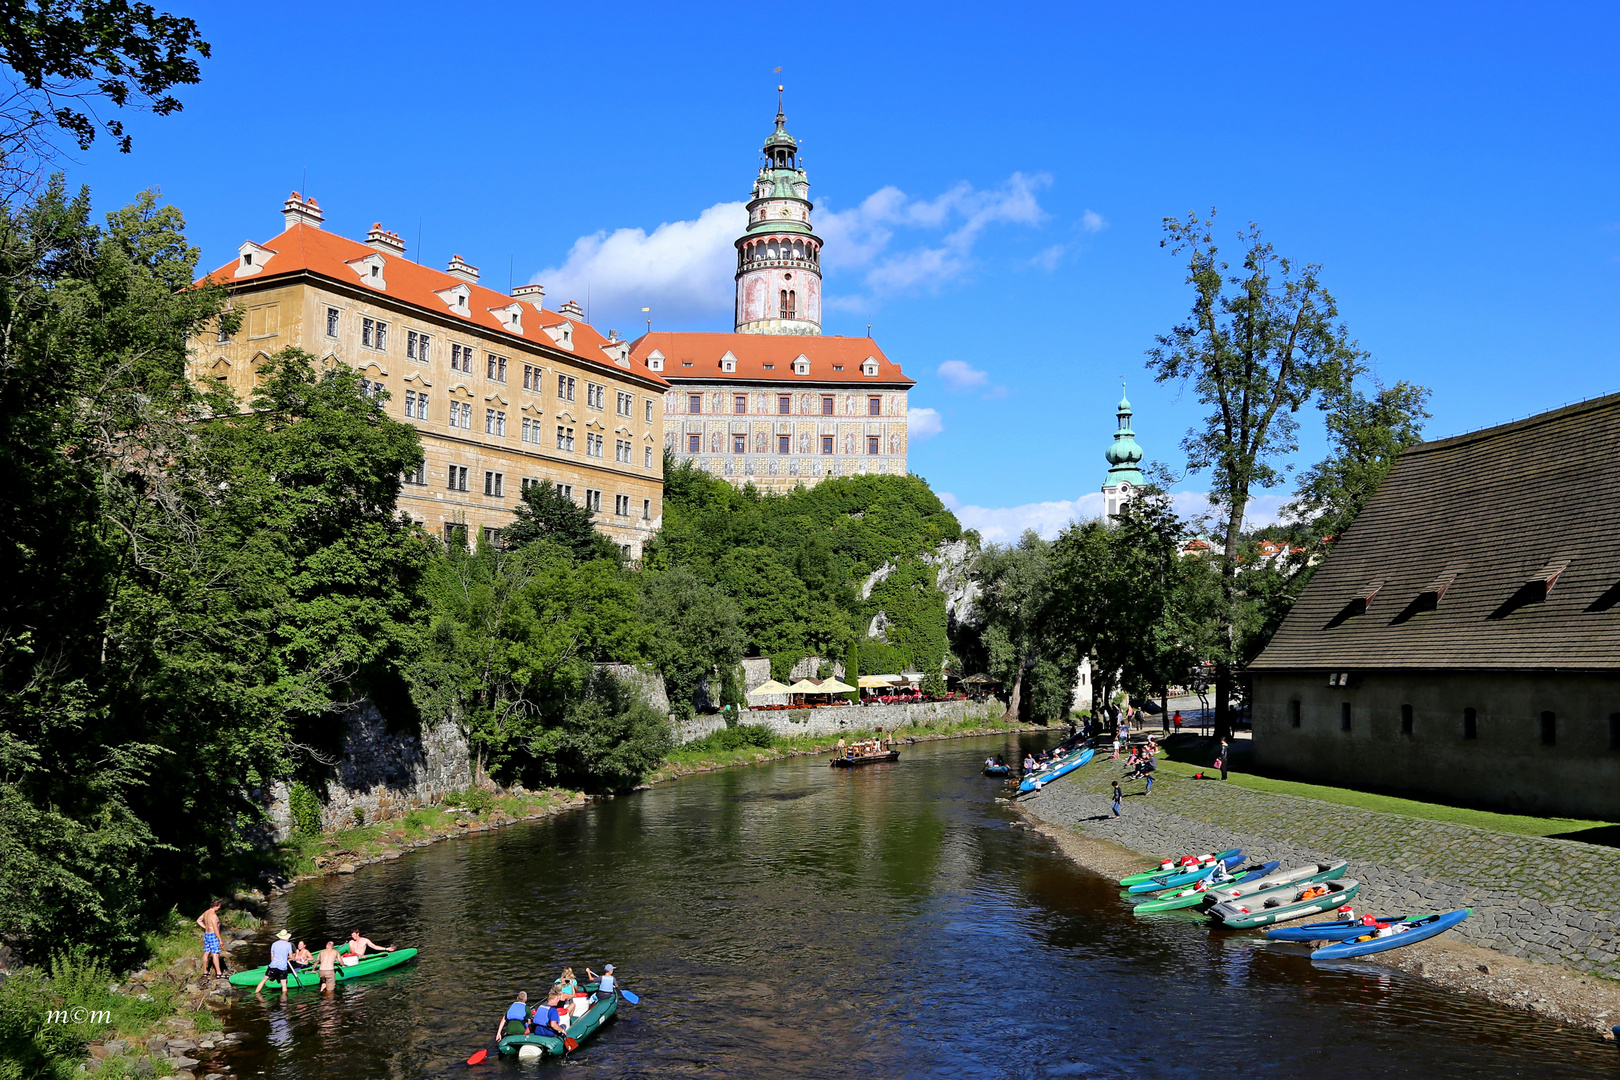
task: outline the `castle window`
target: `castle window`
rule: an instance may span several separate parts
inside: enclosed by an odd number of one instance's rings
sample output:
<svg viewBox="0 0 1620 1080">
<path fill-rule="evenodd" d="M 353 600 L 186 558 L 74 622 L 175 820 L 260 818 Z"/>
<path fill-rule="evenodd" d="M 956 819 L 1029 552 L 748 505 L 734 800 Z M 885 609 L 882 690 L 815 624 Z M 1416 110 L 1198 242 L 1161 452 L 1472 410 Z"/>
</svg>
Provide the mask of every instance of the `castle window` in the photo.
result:
<svg viewBox="0 0 1620 1080">
<path fill-rule="evenodd" d="M 688 394 L 688 409 L 689 413 L 701 413 L 702 409 L 702 394 Z"/>
<path fill-rule="evenodd" d="M 362 346 L 382 350 L 386 348 L 387 323 L 369 318 L 363 318 L 362 323 Z"/>
<path fill-rule="evenodd" d="M 644 468 L 651 469 L 653 464 L 653 448 L 649 446 L 644 448 Z"/>
<path fill-rule="evenodd" d="M 882 409 L 882 400 L 880 396 L 870 396 L 868 400 L 868 412 L 870 416 L 880 416 Z"/>
<path fill-rule="evenodd" d="M 1554 712 L 1545 711 L 1540 714 L 1540 741 L 1542 745 L 1551 746 L 1556 744 L 1556 718 Z"/>
<path fill-rule="evenodd" d="M 406 347 L 406 357 L 426 363 L 429 359 L 429 339 L 428 335 L 418 333 L 414 331 L 407 331 Z"/>
<path fill-rule="evenodd" d="M 463 523 L 447 522 L 443 525 L 444 542 L 448 545 L 458 546 L 463 548 L 467 547 L 467 525 Z"/>
<path fill-rule="evenodd" d="M 643 511 L 642 518 L 645 520 L 650 520 L 650 516 L 651 499 L 643 499 Z"/>
<path fill-rule="evenodd" d="M 499 528 L 491 526 L 484 526 L 482 531 L 483 539 L 486 545 L 495 548 L 504 548 L 503 531 Z"/>
<path fill-rule="evenodd" d="M 830 416 L 834 415 L 835 398 L 830 395 L 821 397 L 821 415 L 826 416 Z"/>
<path fill-rule="evenodd" d="M 503 474 L 499 472 L 486 471 L 484 475 L 484 495 L 498 497 L 503 497 Z"/>
<path fill-rule="evenodd" d="M 331 307 L 326 308 L 326 336 L 335 338 L 338 334 L 339 318 L 339 309 Z"/>
<path fill-rule="evenodd" d="M 821 453 L 825 455 L 830 455 L 834 453 L 834 436 L 823 436 L 821 440 Z"/>
<path fill-rule="evenodd" d="M 791 436 L 787 435 L 778 435 L 778 453 L 783 455 L 791 453 Z"/>
<path fill-rule="evenodd" d="M 779 395 L 777 400 L 778 412 L 779 415 L 791 415 L 791 395 Z"/>
<path fill-rule="evenodd" d="M 486 434 L 504 437 L 506 429 L 506 412 L 493 409 L 486 409 Z"/>
<path fill-rule="evenodd" d="M 574 432 L 573 428 L 560 425 L 556 427 L 557 449 L 572 453 L 574 449 Z"/>
<path fill-rule="evenodd" d="M 747 395 L 739 394 L 734 396 L 734 414 L 747 414 Z"/>
<path fill-rule="evenodd" d="M 1465 708 L 1463 716 L 1463 739 L 1468 740 L 1477 739 L 1477 711 L 1473 708 Z"/>
<path fill-rule="evenodd" d="M 403 476 L 403 482 L 415 485 L 426 485 L 426 474 L 425 463 L 419 462 L 414 468 L 406 471 Z"/>
<path fill-rule="evenodd" d="M 601 491 L 596 489 L 586 489 L 585 494 L 585 507 L 594 512 L 601 512 Z"/>
<path fill-rule="evenodd" d="M 697 434 L 688 434 L 688 452 L 693 454 L 701 452 L 701 435 Z"/>
<path fill-rule="evenodd" d="M 653 403 L 651 399 L 645 400 L 645 422 L 652 423 L 654 418 L 653 411 Z"/>
<path fill-rule="evenodd" d="M 451 351 L 451 369 L 470 374 L 473 351 L 471 347 L 456 344 L 452 344 Z"/>
<path fill-rule="evenodd" d="M 468 490 L 468 479 L 469 469 L 465 466 L 452 466 L 448 468 L 447 490 L 464 492 Z"/>
<path fill-rule="evenodd" d="M 504 383 L 507 381 L 507 358 L 491 354 L 487 354 L 486 376 L 488 380 Z"/>
<path fill-rule="evenodd" d="M 576 378 L 559 375 L 557 395 L 560 400 L 574 401 L 576 392 Z"/>
</svg>

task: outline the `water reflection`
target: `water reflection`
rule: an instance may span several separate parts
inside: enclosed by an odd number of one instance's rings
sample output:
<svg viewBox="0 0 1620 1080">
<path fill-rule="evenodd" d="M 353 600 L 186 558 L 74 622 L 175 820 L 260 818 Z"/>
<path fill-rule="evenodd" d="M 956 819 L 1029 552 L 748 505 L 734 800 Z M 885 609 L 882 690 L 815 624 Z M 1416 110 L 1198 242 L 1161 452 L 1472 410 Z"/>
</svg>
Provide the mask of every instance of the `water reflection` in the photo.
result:
<svg viewBox="0 0 1620 1080">
<path fill-rule="evenodd" d="M 233 1058 L 240 1072 L 282 1078 L 468 1075 L 458 1063 L 485 1044 L 515 990 L 537 991 L 565 966 L 618 964 L 624 984 L 644 997 L 566 1062 L 600 1077 L 702 1074 L 720 1077 L 1201 1077 L 1238 1068 L 1260 1078 L 1329 1070 L 1335 1078 L 1620 1075 L 1613 1048 L 1533 1019 L 1468 1001 L 1380 968 L 1324 969 L 1249 936 L 1212 931 L 1187 912 L 1137 920 L 1120 904 L 1114 885 L 1073 868 L 1040 835 L 1013 828 L 978 766 L 987 754 L 1017 747 L 977 739 L 912 747 L 900 764 L 844 771 L 812 758 L 697 777 L 529 826 L 439 846 L 291 893 L 273 923 L 313 939 L 359 928 L 381 941 L 423 948 L 417 964 L 320 994 L 239 1003 L 228 1023 L 253 1037 Z M 548 1075 L 559 1066 L 505 1061 L 479 1067 L 492 1078 Z"/>
</svg>

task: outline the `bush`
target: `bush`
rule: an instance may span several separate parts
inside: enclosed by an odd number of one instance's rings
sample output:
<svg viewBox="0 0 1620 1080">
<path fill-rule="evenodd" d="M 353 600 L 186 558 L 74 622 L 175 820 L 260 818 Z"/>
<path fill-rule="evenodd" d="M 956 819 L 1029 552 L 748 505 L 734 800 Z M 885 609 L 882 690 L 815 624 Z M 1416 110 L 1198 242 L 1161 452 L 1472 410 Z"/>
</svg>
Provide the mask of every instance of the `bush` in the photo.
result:
<svg viewBox="0 0 1620 1080">
<path fill-rule="evenodd" d="M 488 813 L 494 807 L 495 799 L 493 793 L 486 788 L 474 786 L 468 788 L 455 799 L 455 804 L 470 810 L 481 817 Z"/>
<path fill-rule="evenodd" d="M 294 781 L 289 788 L 289 802 L 292 831 L 297 835 L 310 836 L 319 836 L 322 832 L 322 806 L 319 796 L 309 787 L 303 783 Z"/>
<path fill-rule="evenodd" d="M 704 752 L 736 751 L 751 748 L 768 749 L 775 745 L 776 738 L 770 727 L 762 724 L 740 724 L 716 730 L 703 738 L 684 745 L 683 749 Z"/>
</svg>

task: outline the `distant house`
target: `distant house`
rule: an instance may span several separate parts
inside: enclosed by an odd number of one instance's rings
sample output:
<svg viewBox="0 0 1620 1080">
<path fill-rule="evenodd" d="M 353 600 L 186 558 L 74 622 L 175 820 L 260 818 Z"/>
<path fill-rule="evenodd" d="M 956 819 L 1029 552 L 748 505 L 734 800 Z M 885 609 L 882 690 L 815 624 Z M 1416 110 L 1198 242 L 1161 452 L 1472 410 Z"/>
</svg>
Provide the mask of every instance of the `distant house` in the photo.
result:
<svg viewBox="0 0 1620 1080">
<path fill-rule="evenodd" d="M 1252 665 L 1255 760 L 1265 767 L 1319 782 L 1393 790 L 1524 811 L 1620 820 L 1620 397 L 1619 393 L 1489 429 L 1411 447 L 1354 523 L 1336 543 L 1269 645 Z"/>
</svg>

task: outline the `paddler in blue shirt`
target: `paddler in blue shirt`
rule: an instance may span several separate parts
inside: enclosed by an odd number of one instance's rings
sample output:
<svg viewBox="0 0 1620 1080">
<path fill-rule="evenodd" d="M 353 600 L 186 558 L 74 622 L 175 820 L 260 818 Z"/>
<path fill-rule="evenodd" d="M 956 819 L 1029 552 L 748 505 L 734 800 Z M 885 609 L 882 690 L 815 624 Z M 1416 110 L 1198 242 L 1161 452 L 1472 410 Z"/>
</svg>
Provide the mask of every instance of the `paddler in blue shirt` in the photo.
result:
<svg viewBox="0 0 1620 1080">
<path fill-rule="evenodd" d="M 545 1005 L 536 1007 L 532 1016 L 529 1030 L 530 1034 L 553 1036 L 560 1038 L 567 1036 L 563 1022 L 568 1015 L 566 1011 L 557 1007 L 564 999 L 560 994 L 553 993 L 549 996 Z"/>
<path fill-rule="evenodd" d="M 527 1018 L 528 1012 L 526 1005 L 527 999 L 527 992 L 520 991 L 513 1002 L 508 1008 L 498 1026 L 495 1038 L 498 1043 L 502 1039 L 508 1023 L 516 1022 L 520 1027 Z"/>
</svg>

